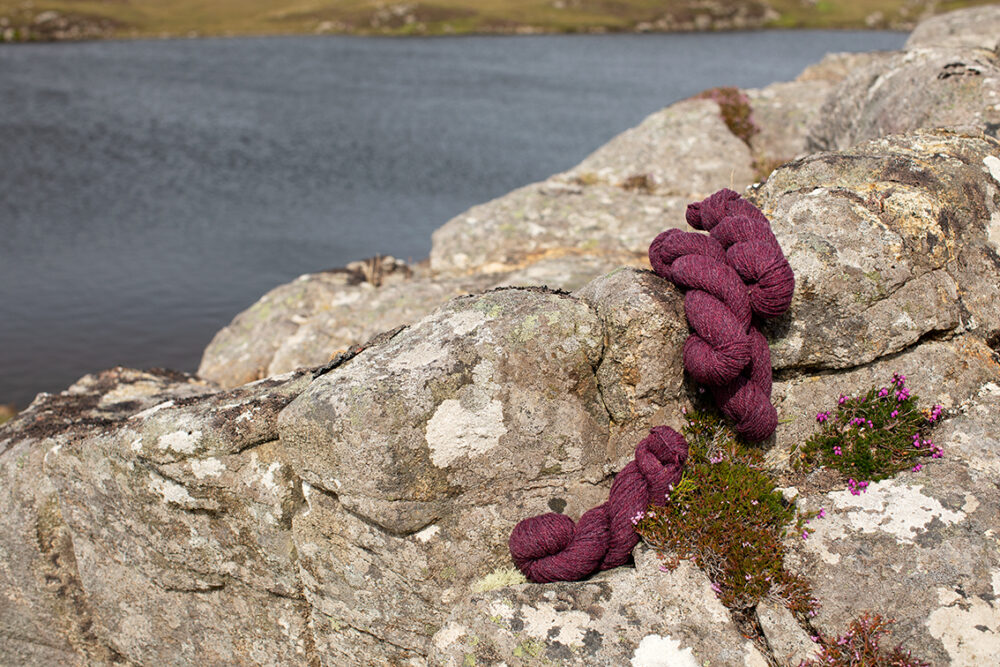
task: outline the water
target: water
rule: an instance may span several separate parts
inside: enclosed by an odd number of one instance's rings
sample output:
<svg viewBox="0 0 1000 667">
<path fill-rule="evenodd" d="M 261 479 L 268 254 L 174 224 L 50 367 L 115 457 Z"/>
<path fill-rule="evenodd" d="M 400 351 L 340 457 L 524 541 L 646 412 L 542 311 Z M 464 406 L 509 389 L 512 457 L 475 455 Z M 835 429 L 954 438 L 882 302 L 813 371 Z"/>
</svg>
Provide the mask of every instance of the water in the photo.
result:
<svg viewBox="0 0 1000 667">
<path fill-rule="evenodd" d="M 301 275 L 380 253 L 418 260 L 428 256 L 431 231 L 468 207 L 570 167 L 607 140 L 667 104 L 719 84 L 752 87 L 790 78 L 827 52 L 900 48 L 903 33 L 810 31 L 713 34 L 376 39 L 304 37 L 0 46 L 0 401 L 25 405 L 38 391 L 59 391 L 85 373 L 116 365 L 194 370 L 213 333 L 272 287 Z"/>
</svg>

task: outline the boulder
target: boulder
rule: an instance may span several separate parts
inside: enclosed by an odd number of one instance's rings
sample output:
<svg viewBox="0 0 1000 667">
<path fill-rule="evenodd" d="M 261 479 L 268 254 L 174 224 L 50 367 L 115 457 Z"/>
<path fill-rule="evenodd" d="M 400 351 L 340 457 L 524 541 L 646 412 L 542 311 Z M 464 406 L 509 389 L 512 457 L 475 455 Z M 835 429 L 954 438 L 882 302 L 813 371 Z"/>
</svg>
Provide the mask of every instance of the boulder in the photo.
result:
<svg viewBox="0 0 1000 667">
<path fill-rule="evenodd" d="M 826 518 L 812 521 L 815 532 L 806 541 L 800 540 L 789 561 L 809 578 L 823 605 L 811 623 L 828 637 L 841 634 L 862 609 L 890 615 L 895 621 L 892 639 L 934 665 L 975 665 L 991 663 L 1000 652 L 1000 555 L 995 528 L 1000 518 L 1000 499 L 995 481 L 998 424 L 996 416 L 1000 401 L 1000 388 L 989 382 L 972 401 L 963 405 L 961 415 L 947 422 L 934 440 L 945 445 L 945 458 L 924 463 L 922 471 L 905 473 L 869 486 L 866 493 L 854 496 L 846 488 L 805 497 L 802 506 L 815 510 L 825 508 Z"/>
<path fill-rule="evenodd" d="M 918 24 L 907 39 L 905 46 L 907 50 L 931 47 L 976 47 L 990 50 L 996 47 L 1000 38 L 1000 6 L 992 5 L 968 8 L 945 13 L 925 20 Z"/>
<path fill-rule="evenodd" d="M 674 571 L 665 574 L 653 552 L 641 545 L 636 549 L 635 568 L 621 568 L 596 575 L 583 583 L 521 584 L 473 594 L 453 608 L 446 622 L 433 638 L 428 662 L 445 667 L 506 664 L 515 667 L 540 664 L 634 665 L 695 667 L 705 664 L 763 666 L 769 663 L 753 643 L 745 637 L 715 595 L 705 574 L 686 561 Z"/>
<path fill-rule="evenodd" d="M 772 340 L 772 360 L 775 368 L 805 367 L 823 369 L 855 367 L 900 351 L 926 337 L 970 330 L 989 340 L 1000 331 L 1000 304 L 994 298 L 1000 261 L 1000 180 L 1000 142 L 983 135 L 937 130 L 885 137 L 842 152 L 815 154 L 784 166 L 751 195 L 768 217 L 796 276 L 796 292 L 788 314 L 766 325 Z"/>
<path fill-rule="evenodd" d="M 921 128 L 968 127 L 995 137 L 1000 123 L 1000 57 L 992 50 L 970 47 L 936 47 L 898 52 L 887 59 L 878 59 L 855 70 L 831 92 L 809 131 L 807 144 L 810 151 L 845 149 L 857 143 L 891 134 L 908 132 Z"/>
</svg>

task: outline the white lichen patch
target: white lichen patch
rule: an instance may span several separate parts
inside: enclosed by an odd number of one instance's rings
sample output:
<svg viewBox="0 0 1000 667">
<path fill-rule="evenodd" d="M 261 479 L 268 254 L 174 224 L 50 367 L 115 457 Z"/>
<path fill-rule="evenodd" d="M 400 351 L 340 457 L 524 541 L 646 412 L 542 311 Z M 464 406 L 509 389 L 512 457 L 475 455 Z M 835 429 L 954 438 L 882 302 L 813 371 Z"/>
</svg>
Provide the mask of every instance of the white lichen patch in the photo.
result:
<svg viewBox="0 0 1000 667">
<path fill-rule="evenodd" d="M 454 643 L 460 638 L 468 633 L 467 627 L 455 622 L 449 622 L 434 635 L 432 640 L 435 646 L 442 651 L 447 649 L 447 647 Z"/>
<path fill-rule="evenodd" d="M 668 636 L 654 635 L 643 636 L 630 661 L 631 667 L 700 667 L 690 647 L 682 648 L 680 641 L 674 639 Z"/>
<path fill-rule="evenodd" d="M 179 505 L 183 507 L 191 507 L 196 501 L 189 493 L 186 488 L 168 479 L 160 478 L 149 474 L 149 490 L 161 496 L 166 503 Z"/>
<path fill-rule="evenodd" d="M 434 465 L 444 468 L 460 457 L 479 455 L 491 450 L 498 445 L 501 437 L 507 433 L 503 417 L 503 404 L 498 400 L 490 400 L 478 409 L 466 409 L 458 399 L 447 399 L 440 404 L 426 426 L 426 441 L 430 450 L 430 457 Z"/>
<path fill-rule="evenodd" d="M 281 467 L 281 462 L 272 462 L 261 477 L 261 482 L 266 489 L 272 493 L 278 493 L 280 490 L 280 486 L 275 479 L 275 473 L 279 471 Z"/>
<path fill-rule="evenodd" d="M 161 449 L 174 451 L 183 454 L 191 454 L 195 452 L 197 448 L 197 444 L 202 434 L 200 430 L 191 431 L 179 430 L 162 436 L 158 439 L 157 446 Z"/>
<path fill-rule="evenodd" d="M 454 333 L 460 336 L 465 336 L 487 321 L 487 317 L 483 312 L 474 310 L 465 310 L 451 315 L 444 323 L 451 327 Z"/>
<path fill-rule="evenodd" d="M 951 589 L 939 588 L 937 592 L 941 606 L 930 614 L 925 623 L 930 634 L 941 642 L 951 659 L 951 665 L 978 665 L 995 664 L 996 656 L 1000 655 L 1000 610 L 995 601 L 989 602 L 975 596 L 963 597 Z M 1000 571 L 993 571 L 992 578 L 994 596 L 1000 593 Z"/>
<path fill-rule="evenodd" d="M 199 480 L 209 477 L 217 477 L 226 469 L 224 464 L 218 459 L 213 457 L 199 460 L 192 460 L 190 463 L 192 474 Z"/>
<path fill-rule="evenodd" d="M 409 370 L 426 366 L 446 357 L 448 353 L 446 349 L 440 345 L 430 342 L 422 342 L 414 347 L 404 350 L 388 363 L 389 369 L 404 370 Z"/>
<path fill-rule="evenodd" d="M 131 442 L 130 448 L 134 452 L 140 452 L 142 448 L 142 437 L 140 436 Z"/>
<path fill-rule="evenodd" d="M 553 605 L 543 603 L 536 607 L 527 606 L 522 609 L 524 625 L 524 632 L 531 637 L 548 641 L 557 641 L 569 646 L 582 644 L 584 636 L 591 622 L 590 616 L 585 612 L 577 610 L 557 611 Z"/>
<path fill-rule="evenodd" d="M 159 411 L 173 406 L 175 401 L 169 400 L 137 413 L 131 416 L 130 419 L 134 419 L 141 420 Z"/>
<path fill-rule="evenodd" d="M 835 507 L 848 510 L 842 515 L 849 528 L 866 533 L 879 531 L 893 535 L 899 541 L 912 542 L 935 518 L 945 524 L 955 524 L 967 518 L 965 512 L 948 510 L 936 499 L 921 493 L 922 485 L 907 486 L 891 479 L 869 485 L 867 492 L 854 496 L 847 489 L 829 494 Z"/>
<path fill-rule="evenodd" d="M 427 527 L 415 533 L 413 537 L 422 543 L 426 543 L 439 533 L 440 529 L 438 525 L 434 524 Z"/>
</svg>

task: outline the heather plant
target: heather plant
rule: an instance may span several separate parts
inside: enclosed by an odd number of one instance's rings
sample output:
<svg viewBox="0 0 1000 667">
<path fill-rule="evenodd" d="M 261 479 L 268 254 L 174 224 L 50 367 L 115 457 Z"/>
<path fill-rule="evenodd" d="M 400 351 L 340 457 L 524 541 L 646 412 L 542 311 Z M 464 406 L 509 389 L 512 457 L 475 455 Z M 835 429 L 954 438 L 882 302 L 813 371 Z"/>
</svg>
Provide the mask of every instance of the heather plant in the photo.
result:
<svg viewBox="0 0 1000 667">
<path fill-rule="evenodd" d="M 942 456 L 942 448 L 930 440 L 929 431 L 942 418 L 942 405 L 923 411 L 917 407 L 918 398 L 907 389 L 905 375 L 893 374 L 889 386 L 873 387 L 862 397 L 840 396 L 836 408 L 815 415 L 821 429 L 793 452 L 793 466 L 800 471 L 822 466 L 837 470 L 847 478 L 848 489 L 856 495 L 864 491 L 870 482 L 887 478 L 903 470 L 918 471 L 923 467 L 919 460 L 926 457 L 937 458 Z"/>
<path fill-rule="evenodd" d="M 894 621 L 875 614 L 865 613 L 850 623 L 847 633 L 832 639 L 820 635 L 815 638 L 820 647 L 814 658 L 800 662 L 799 667 L 929 667 L 929 663 L 912 656 L 910 651 L 904 651 L 899 645 L 889 652 L 879 646 L 881 639 L 891 633 L 889 627 Z"/>
<path fill-rule="evenodd" d="M 731 132 L 749 146 L 753 136 L 761 131 L 752 118 L 752 110 L 749 99 L 738 87 L 716 87 L 704 91 L 696 97 L 711 100 L 719 104 L 721 117 Z"/>
<path fill-rule="evenodd" d="M 700 411 L 690 411 L 684 433 L 689 445 L 689 456 L 681 479 L 669 492 L 665 506 L 653 506 L 635 517 L 636 529 L 646 542 L 662 552 L 674 554 L 662 567 L 667 570 L 676 567 L 680 559 L 690 559 L 708 574 L 714 590 L 724 605 L 737 612 L 750 610 L 763 599 L 777 599 L 794 611 L 809 615 L 818 606 L 806 580 L 785 570 L 783 539 L 792 532 L 808 537 L 805 525 L 809 517 L 798 514 L 794 506 L 786 501 L 764 470 L 762 451 L 743 443 L 720 416 Z"/>
</svg>

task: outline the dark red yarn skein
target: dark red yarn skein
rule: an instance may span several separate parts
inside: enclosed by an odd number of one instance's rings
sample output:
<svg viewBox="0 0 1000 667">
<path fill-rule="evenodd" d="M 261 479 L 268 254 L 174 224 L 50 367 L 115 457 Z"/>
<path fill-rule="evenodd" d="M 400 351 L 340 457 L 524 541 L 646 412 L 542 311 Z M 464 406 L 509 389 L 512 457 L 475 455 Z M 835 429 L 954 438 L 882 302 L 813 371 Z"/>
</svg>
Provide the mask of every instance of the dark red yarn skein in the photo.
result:
<svg viewBox="0 0 1000 667">
<path fill-rule="evenodd" d="M 509 539 L 509 547 L 514 563 L 529 580 L 538 583 L 579 580 L 599 570 L 609 569 L 624 564 L 639 540 L 632 518 L 645 511 L 651 502 L 663 502 L 669 486 L 678 482 L 688 453 L 687 443 L 682 436 L 667 426 L 658 426 L 636 446 L 634 459 L 621 470 L 614 479 L 607 502 L 584 513 L 576 524 L 563 514 L 548 513 L 523 520 L 516 525 Z"/>
<path fill-rule="evenodd" d="M 763 440 L 772 434 L 777 424 L 777 414 L 770 402 L 772 375 L 769 348 L 755 321 L 782 315 L 789 307 L 794 289 L 794 275 L 763 213 L 733 190 L 723 189 L 703 201 L 688 206 L 686 218 L 690 226 L 709 232 L 709 236 L 672 229 L 658 235 L 649 248 L 650 262 L 655 272 L 685 290 L 685 313 L 694 332 L 685 343 L 683 353 L 685 367 L 695 380 L 710 387 L 721 411 L 736 422 L 736 431 L 750 440 Z"/>
</svg>

